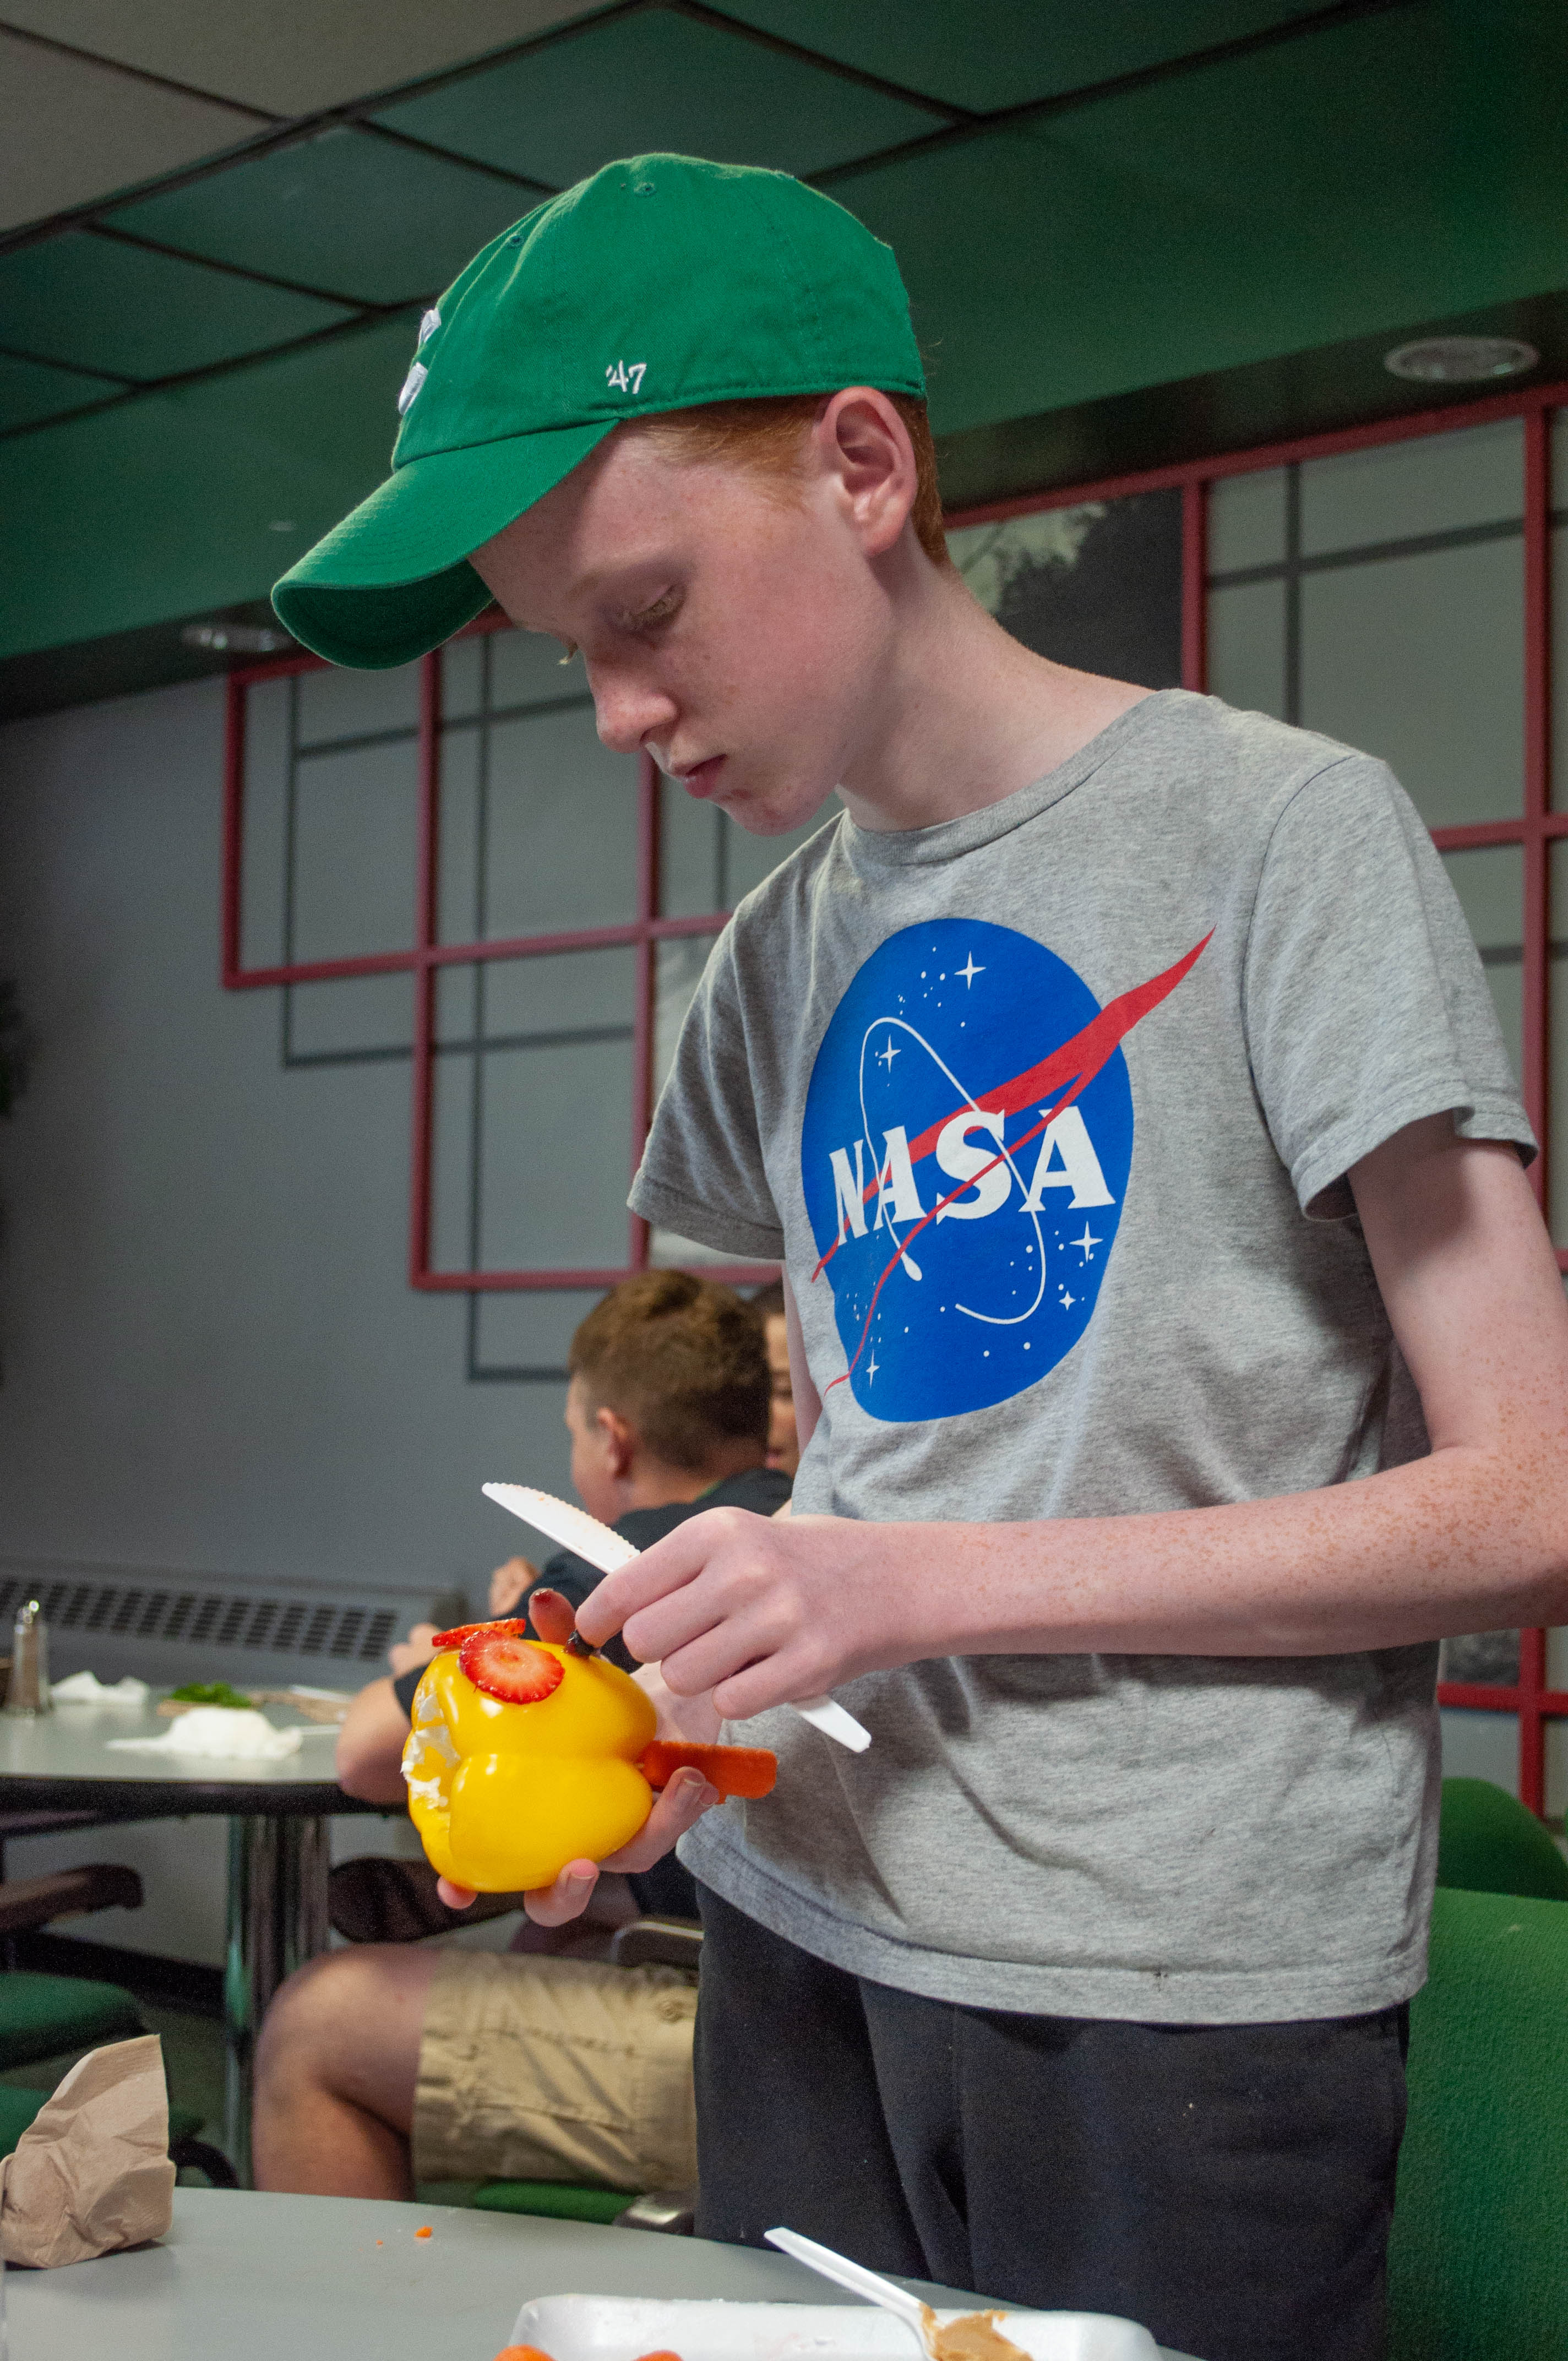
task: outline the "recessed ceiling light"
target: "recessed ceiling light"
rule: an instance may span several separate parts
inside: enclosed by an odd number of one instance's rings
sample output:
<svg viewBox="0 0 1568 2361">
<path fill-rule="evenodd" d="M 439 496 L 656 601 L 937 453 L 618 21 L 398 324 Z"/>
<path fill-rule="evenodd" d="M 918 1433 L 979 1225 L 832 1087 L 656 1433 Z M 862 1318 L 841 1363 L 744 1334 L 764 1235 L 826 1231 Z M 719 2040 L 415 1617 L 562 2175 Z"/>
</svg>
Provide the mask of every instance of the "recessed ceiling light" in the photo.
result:
<svg viewBox="0 0 1568 2361">
<path fill-rule="evenodd" d="M 210 651 L 261 655 L 293 650 L 297 644 L 291 636 L 280 630 L 264 626 L 222 622 L 187 624 L 181 631 L 181 640 L 185 645 Z"/>
<path fill-rule="evenodd" d="M 1439 384 L 1470 383 L 1514 377 L 1533 368 L 1541 359 L 1537 348 L 1523 340 L 1458 335 L 1415 340 L 1386 354 L 1383 366 L 1391 373 L 1403 379 Z"/>
</svg>

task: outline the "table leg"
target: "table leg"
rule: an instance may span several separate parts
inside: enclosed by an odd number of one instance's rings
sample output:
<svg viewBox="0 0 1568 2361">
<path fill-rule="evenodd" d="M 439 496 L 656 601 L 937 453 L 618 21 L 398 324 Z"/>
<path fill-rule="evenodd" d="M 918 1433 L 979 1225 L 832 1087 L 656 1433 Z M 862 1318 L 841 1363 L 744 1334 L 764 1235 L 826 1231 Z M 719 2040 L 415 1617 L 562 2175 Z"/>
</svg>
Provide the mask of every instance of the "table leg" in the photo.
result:
<svg viewBox="0 0 1568 2361">
<path fill-rule="evenodd" d="M 325 1818 L 236 1815 L 229 1821 L 226 1953 L 225 1980 L 225 2149 L 244 2187 L 252 2184 L 250 2147 L 252 2088 L 256 2041 L 268 2004 L 281 1982 L 300 1965 L 326 1948 L 328 1936 L 327 1875 L 330 1854 L 329 1823 Z"/>
</svg>

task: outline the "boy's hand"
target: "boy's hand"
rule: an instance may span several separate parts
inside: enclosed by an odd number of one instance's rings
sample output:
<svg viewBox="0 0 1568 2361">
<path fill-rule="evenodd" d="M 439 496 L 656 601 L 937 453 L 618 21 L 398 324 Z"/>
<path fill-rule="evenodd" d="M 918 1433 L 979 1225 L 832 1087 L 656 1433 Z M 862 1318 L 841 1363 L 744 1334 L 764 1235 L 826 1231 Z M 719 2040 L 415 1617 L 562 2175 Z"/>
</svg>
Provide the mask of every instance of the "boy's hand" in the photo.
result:
<svg viewBox="0 0 1568 2361">
<path fill-rule="evenodd" d="M 655 1798 L 648 1821 L 633 1840 L 598 1864 L 586 1858 L 567 1863 L 553 1885 L 532 1891 L 525 1898 L 526 1915 L 537 1924 L 555 1927 L 576 1917 L 587 1908 L 602 1871 L 635 1874 L 651 1869 L 719 1797 L 718 1791 L 694 1769 L 683 1769 Z M 707 1741 L 717 1739 L 722 1720 L 707 1698 L 672 1696 L 662 1680 L 658 1665 L 647 1665 L 634 1676 L 658 1708 L 657 1736 Z M 477 1898 L 473 1891 L 440 1878 L 437 1891 L 449 1908 L 465 1909 Z"/>
<path fill-rule="evenodd" d="M 707 1693 L 721 1719 L 743 1719 L 773 1706 L 820 1696 L 849 1676 L 948 1652 L 941 1634 L 915 1624 L 915 1607 L 933 1607 L 933 1584 L 889 1580 L 889 1544 L 900 1536 L 906 1559 L 938 1528 L 880 1525 L 812 1515 L 782 1520 L 718 1508 L 696 1516 L 596 1587 L 578 1612 L 579 1630 L 598 1646 L 619 1630 L 633 1655 L 659 1664 L 667 1688 L 681 1699 Z"/>
<path fill-rule="evenodd" d="M 404 1641 L 394 1642 L 387 1652 L 388 1661 L 394 1677 L 430 1662 L 435 1653 L 433 1644 L 437 1627 L 429 1621 L 413 1625 Z"/>
<path fill-rule="evenodd" d="M 518 1555 L 510 1559 L 492 1572 L 488 1591 L 488 1607 L 491 1619 L 508 1617 L 518 1602 L 540 1579 L 539 1570 L 524 1557 Z"/>
</svg>

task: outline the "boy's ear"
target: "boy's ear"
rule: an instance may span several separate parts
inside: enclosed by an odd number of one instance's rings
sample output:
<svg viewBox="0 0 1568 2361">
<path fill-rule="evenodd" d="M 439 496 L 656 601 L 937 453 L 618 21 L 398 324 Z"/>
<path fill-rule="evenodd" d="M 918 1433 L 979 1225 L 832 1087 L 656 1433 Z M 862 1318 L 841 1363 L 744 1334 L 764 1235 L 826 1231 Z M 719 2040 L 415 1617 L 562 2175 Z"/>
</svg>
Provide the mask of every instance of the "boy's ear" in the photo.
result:
<svg viewBox="0 0 1568 2361">
<path fill-rule="evenodd" d="M 882 555 L 894 545 L 912 511 L 917 490 L 917 469 L 908 432 L 893 403 L 874 389 L 852 388 L 839 392 L 828 403 L 814 430 L 821 462 L 838 480 L 856 531 L 868 555 Z"/>
<path fill-rule="evenodd" d="M 604 1452 L 609 1472 L 617 1478 L 622 1478 L 629 1473 L 641 1448 L 641 1441 L 634 1427 L 621 1414 L 607 1406 L 600 1406 L 594 1414 L 594 1423 Z"/>
</svg>

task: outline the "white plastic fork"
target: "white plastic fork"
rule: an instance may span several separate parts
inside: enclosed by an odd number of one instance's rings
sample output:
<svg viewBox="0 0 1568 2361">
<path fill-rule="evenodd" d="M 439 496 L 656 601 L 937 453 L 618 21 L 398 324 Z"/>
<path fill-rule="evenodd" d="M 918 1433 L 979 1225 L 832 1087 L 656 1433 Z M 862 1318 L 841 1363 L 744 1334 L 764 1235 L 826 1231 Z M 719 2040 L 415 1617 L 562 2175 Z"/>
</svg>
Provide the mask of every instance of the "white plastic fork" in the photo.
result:
<svg viewBox="0 0 1568 2361">
<path fill-rule="evenodd" d="M 582 1556 L 604 1573 L 614 1573 L 641 1553 L 638 1549 L 587 1511 L 533 1488 L 507 1483 L 486 1483 L 480 1488 L 488 1498 L 559 1544 Z M 862 1752 L 871 1745 L 871 1736 L 861 1724 L 830 1696 L 793 1702 L 793 1709 L 813 1726 L 851 1752 Z"/>
<path fill-rule="evenodd" d="M 907 2325 L 916 2340 L 921 2354 L 928 2356 L 931 2351 L 924 2306 L 916 2297 L 878 2274 L 831 2249 L 785 2227 L 775 2227 L 763 2234 L 769 2244 L 830 2281 L 893 2313 Z"/>
</svg>

